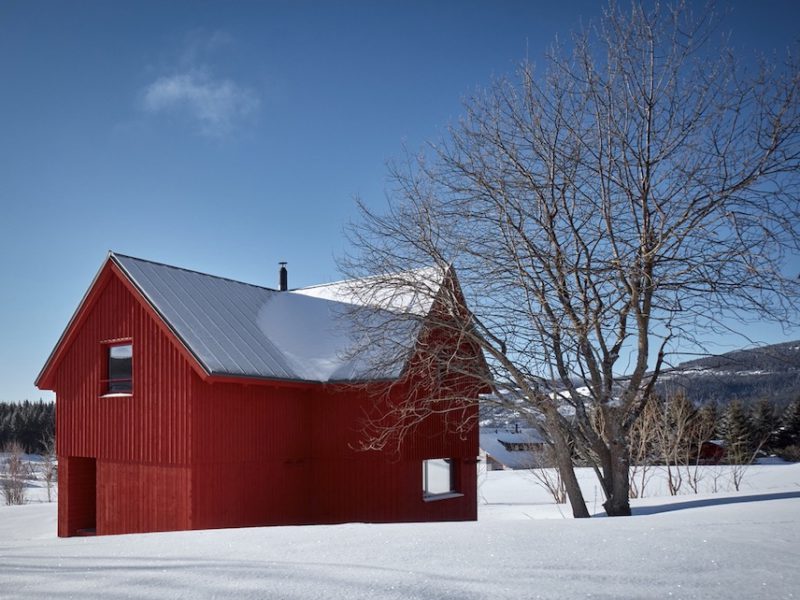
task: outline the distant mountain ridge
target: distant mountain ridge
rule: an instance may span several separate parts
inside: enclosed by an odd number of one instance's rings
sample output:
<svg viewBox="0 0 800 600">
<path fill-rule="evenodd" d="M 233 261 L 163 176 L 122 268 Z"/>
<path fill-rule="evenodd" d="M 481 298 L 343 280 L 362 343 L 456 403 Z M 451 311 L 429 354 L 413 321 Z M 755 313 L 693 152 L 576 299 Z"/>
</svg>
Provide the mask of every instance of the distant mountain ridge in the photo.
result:
<svg viewBox="0 0 800 600">
<path fill-rule="evenodd" d="M 748 405 L 764 397 L 777 405 L 783 406 L 800 396 L 800 340 L 751 349 L 739 350 L 684 362 L 660 375 L 657 390 L 662 396 L 682 392 L 696 404 L 714 402 L 725 404 L 733 400 L 739 400 Z M 526 424 L 520 413 L 507 406 L 499 406 L 488 401 L 481 407 L 480 426 L 486 428 L 513 428 L 515 424 Z M 516 400 L 509 400 L 508 404 L 525 404 L 521 396 Z"/>
<path fill-rule="evenodd" d="M 749 403 L 765 398 L 782 405 L 800 396 L 800 340 L 749 349 L 732 351 L 727 353 L 684 362 L 660 376 L 658 387 L 660 393 L 667 394 L 683 391 L 689 399 L 697 403 L 716 402 L 726 403 L 736 399 Z"/>
</svg>

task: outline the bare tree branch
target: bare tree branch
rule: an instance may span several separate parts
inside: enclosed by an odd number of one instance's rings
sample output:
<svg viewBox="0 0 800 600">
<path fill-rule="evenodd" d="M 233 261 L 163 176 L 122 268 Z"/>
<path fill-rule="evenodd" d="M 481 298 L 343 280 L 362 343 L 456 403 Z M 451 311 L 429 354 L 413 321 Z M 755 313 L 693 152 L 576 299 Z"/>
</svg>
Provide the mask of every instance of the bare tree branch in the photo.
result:
<svg viewBox="0 0 800 600">
<path fill-rule="evenodd" d="M 352 277 L 372 276 L 375 289 L 392 284 L 391 274 L 434 265 L 445 287 L 420 286 L 437 308 L 424 322 L 437 335 L 425 340 L 403 384 L 442 372 L 438 405 L 392 407 L 403 426 L 385 420 L 386 432 L 372 432 L 378 446 L 435 414 L 456 419 L 462 410 L 456 390 L 468 380 L 495 391 L 487 401 L 503 403 L 509 398 L 523 399 L 533 422 L 551 441 L 574 511 L 588 514 L 571 468 L 576 454 L 591 462 L 599 476 L 609 515 L 629 515 L 630 437 L 672 351 L 697 347 L 706 336 L 731 328 L 732 318 L 797 324 L 798 274 L 786 272 L 787 260 L 800 255 L 800 67 L 791 53 L 782 65 L 763 62 L 753 76 L 740 67 L 718 36 L 718 17 L 709 9 L 695 17 L 685 4 L 669 7 L 632 4 L 628 10 L 611 4 L 600 23 L 574 36 L 570 55 L 557 47 L 549 51 L 543 74 L 523 63 L 517 79 L 500 79 L 466 101 L 464 117 L 438 142 L 390 167 L 394 185 L 386 213 L 361 205 L 361 220 L 350 229 L 353 253 L 342 260 L 343 270 Z M 370 331 L 365 340 L 381 339 L 382 331 Z M 411 385 L 408 398 L 422 398 Z"/>
</svg>

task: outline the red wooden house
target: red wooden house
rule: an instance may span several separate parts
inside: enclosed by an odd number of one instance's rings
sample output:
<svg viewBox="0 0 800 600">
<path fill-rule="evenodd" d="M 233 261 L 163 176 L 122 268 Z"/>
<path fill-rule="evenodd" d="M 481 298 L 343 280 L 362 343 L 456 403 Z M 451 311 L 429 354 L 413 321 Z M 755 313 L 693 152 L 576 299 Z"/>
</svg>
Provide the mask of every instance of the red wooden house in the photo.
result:
<svg viewBox="0 0 800 600">
<path fill-rule="evenodd" d="M 373 387 L 388 379 L 400 382 L 390 388 L 400 402 L 404 393 L 403 376 L 415 352 L 378 375 L 368 369 L 365 358 L 345 352 L 353 334 L 347 313 L 347 301 L 330 286 L 288 291 L 283 275 L 279 291 L 117 254 L 110 253 L 40 373 L 36 386 L 56 392 L 57 450 L 59 465 L 58 535 L 69 536 L 87 532 L 105 534 L 287 524 L 461 520 L 476 520 L 476 484 L 477 428 L 456 435 L 434 415 L 409 435 L 398 452 L 359 451 L 362 418 L 374 405 Z M 436 303 L 405 299 L 428 312 Z M 373 309 L 369 318 L 380 319 L 384 311 Z"/>
</svg>

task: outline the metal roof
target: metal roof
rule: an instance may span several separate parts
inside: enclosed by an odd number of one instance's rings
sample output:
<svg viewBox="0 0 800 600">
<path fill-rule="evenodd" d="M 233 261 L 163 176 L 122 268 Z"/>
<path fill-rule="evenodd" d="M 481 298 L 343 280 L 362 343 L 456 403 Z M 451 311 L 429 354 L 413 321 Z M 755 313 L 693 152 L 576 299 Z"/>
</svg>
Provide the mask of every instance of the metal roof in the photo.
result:
<svg viewBox="0 0 800 600">
<path fill-rule="evenodd" d="M 351 303 L 315 297 L 300 293 L 279 291 L 111 252 L 110 258 L 115 262 L 207 372 L 212 375 L 323 382 L 396 378 L 400 375 L 417 336 L 420 319 L 399 319 L 394 312 L 362 307 L 355 312 Z M 389 330 L 390 334 L 372 342 L 364 339 L 366 330 L 374 330 L 376 325 Z"/>
</svg>

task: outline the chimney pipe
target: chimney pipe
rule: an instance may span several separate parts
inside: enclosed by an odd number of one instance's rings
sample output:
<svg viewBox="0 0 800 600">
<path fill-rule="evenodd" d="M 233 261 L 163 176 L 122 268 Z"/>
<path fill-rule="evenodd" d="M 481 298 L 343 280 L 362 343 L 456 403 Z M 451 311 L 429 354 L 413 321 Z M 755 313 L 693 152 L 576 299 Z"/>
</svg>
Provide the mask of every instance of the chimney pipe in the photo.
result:
<svg viewBox="0 0 800 600">
<path fill-rule="evenodd" d="M 287 262 L 279 262 L 280 267 L 279 272 L 279 291 L 288 291 L 288 272 L 286 268 Z"/>
</svg>

